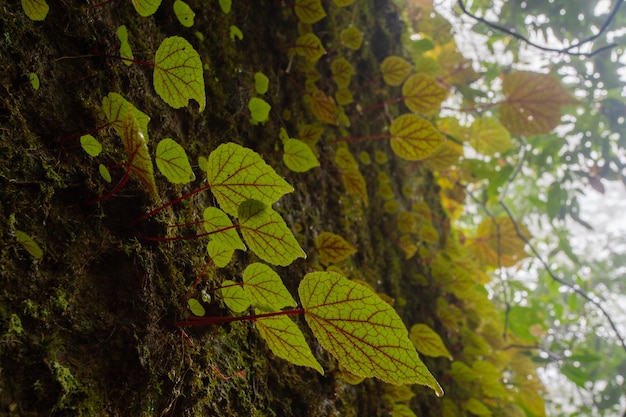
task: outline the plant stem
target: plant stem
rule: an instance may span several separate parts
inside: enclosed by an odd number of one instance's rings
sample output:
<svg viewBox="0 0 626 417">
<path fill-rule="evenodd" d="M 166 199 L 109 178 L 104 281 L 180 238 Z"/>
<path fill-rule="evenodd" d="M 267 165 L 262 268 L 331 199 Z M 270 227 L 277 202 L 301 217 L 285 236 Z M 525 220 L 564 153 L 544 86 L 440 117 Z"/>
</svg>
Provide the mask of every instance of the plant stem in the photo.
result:
<svg viewBox="0 0 626 417">
<path fill-rule="evenodd" d="M 370 140 L 385 139 L 389 138 L 392 136 L 388 134 L 383 134 L 381 135 L 368 136 L 360 137 L 353 137 L 337 139 L 328 142 L 328 143 L 349 142 L 358 142 Z"/>
<path fill-rule="evenodd" d="M 206 190 L 210 188 L 210 186 L 206 185 L 188 193 L 181 196 L 167 203 L 156 208 L 134 220 L 130 225 L 131 227 L 141 221 L 171 206 L 192 196 Z"/>
<path fill-rule="evenodd" d="M 174 324 L 179 327 L 204 326 L 215 324 L 227 323 L 241 321 L 255 321 L 259 319 L 284 315 L 296 315 L 305 313 L 304 308 L 296 308 L 296 309 L 253 315 L 231 317 L 233 316 L 215 317 L 188 317 L 187 320 L 176 322 Z"/>
</svg>

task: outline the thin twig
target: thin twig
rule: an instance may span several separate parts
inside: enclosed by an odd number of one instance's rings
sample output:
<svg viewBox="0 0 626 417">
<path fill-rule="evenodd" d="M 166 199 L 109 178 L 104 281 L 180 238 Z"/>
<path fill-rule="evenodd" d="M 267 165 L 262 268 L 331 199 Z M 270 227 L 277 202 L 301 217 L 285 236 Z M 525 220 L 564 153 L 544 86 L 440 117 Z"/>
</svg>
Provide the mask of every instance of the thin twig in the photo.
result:
<svg viewBox="0 0 626 417">
<path fill-rule="evenodd" d="M 486 25 L 491 28 L 507 34 L 531 46 L 544 51 L 567 54 L 573 56 L 578 56 L 591 57 L 601 52 L 618 46 L 618 43 L 612 43 L 599 48 L 595 51 L 591 52 L 573 52 L 572 50 L 580 47 L 585 44 L 593 41 L 605 32 L 617 13 L 624 0 L 617 1 L 613 9 L 600 29 L 597 33 L 591 36 L 564 48 L 554 48 L 543 46 L 533 42 L 526 37 L 518 33 L 514 29 L 510 29 L 493 22 L 491 22 L 468 11 L 463 0 L 458 0 L 457 3 L 464 14 Z"/>
</svg>

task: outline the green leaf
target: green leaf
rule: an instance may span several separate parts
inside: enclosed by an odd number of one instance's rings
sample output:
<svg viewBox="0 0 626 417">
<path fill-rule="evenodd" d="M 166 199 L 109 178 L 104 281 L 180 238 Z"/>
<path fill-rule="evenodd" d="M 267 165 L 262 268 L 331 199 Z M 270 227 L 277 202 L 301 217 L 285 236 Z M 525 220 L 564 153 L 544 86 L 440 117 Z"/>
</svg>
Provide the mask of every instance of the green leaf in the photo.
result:
<svg viewBox="0 0 626 417">
<path fill-rule="evenodd" d="M 252 251 L 264 261 L 274 265 L 286 266 L 291 264 L 296 258 L 306 258 L 306 255 L 298 243 L 293 234 L 279 214 L 263 203 L 256 200 L 249 200 L 242 203 L 239 208 L 240 229 L 245 240 Z"/>
<path fill-rule="evenodd" d="M 320 164 L 317 158 L 309 146 L 305 143 L 297 139 L 289 138 L 283 142 L 284 149 L 283 160 L 286 166 L 291 170 L 295 172 L 305 172 L 313 168 L 320 166 Z"/>
<path fill-rule="evenodd" d="M 314 63 L 318 61 L 326 52 L 322 44 L 320 39 L 315 34 L 311 33 L 307 33 L 297 38 L 294 46 L 296 54 L 305 57 L 309 62 Z"/>
<path fill-rule="evenodd" d="M 413 75 L 407 79 L 403 85 L 402 89 L 404 100 L 406 105 L 411 111 L 421 113 L 429 113 L 438 109 L 446 98 L 448 94 L 447 89 L 440 85 L 434 77 L 421 73 Z"/>
<path fill-rule="evenodd" d="M 246 247 L 237 233 L 237 227 L 233 225 L 229 217 L 221 210 L 215 207 L 206 207 L 203 214 L 205 231 L 210 234 L 212 241 L 216 242 L 224 249 L 241 250 L 245 251 Z"/>
<path fill-rule="evenodd" d="M 204 110 L 206 103 L 206 98 L 202 62 L 197 52 L 188 41 L 178 36 L 174 36 L 165 39 L 158 48 L 155 57 L 154 77 L 153 84 L 156 92 L 167 104 L 174 108 L 180 108 L 186 106 L 191 98 L 198 103 L 200 112 Z"/>
<path fill-rule="evenodd" d="M 251 117 L 254 122 L 262 123 L 268 120 L 270 109 L 271 111 L 271 105 L 264 100 L 260 98 L 256 97 L 252 97 L 249 101 L 248 108 L 251 114 Z"/>
<path fill-rule="evenodd" d="M 363 33 L 358 29 L 352 26 L 341 31 L 340 38 L 342 44 L 346 47 L 353 50 L 357 50 L 361 47 L 363 39 Z"/>
<path fill-rule="evenodd" d="M 313 24 L 324 18 L 327 15 L 322 5 L 322 0 L 296 0 L 294 5 L 295 13 L 301 23 L 309 24 Z"/>
<path fill-rule="evenodd" d="M 320 258 L 320 262 L 325 265 L 336 264 L 341 262 L 358 251 L 342 237 L 336 234 L 329 232 L 321 232 L 315 240 L 315 247 L 317 248 Z"/>
<path fill-rule="evenodd" d="M 234 253 L 234 249 L 232 249 L 225 247 L 220 242 L 215 240 L 210 240 L 207 245 L 207 252 L 209 256 L 217 267 L 222 268 L 226 267 L 230 262 Z"/>
<path fill-rule="evenodd" d="M 41 259 L 43 256 L 43 251 L 39 245 L 27 234 L 24 232 L 19 230 L 15 230 L 15 234 L 17 242 L 31 255 L 36 259 Z"/>
<path fill-rule="evenodd" d="M 120 25 L 117 30 L 117 35 L 120 40 L 121 44 L 119 49 L 120 57 L 126 59 L 122 62 L 127 66 L 131 66 L 132 64 L 131 60 L 135 59 L 134 58 L 130 45 L 128 41 L 128 34 L 127 29 L 125 25 Z"/>
<path fill-rule="evenodd" d="M 438 334 L 425 324 L 416 324 L 411 327 L 409 334 L 409 338 L 420 353 L 427 356 L 436 357 L 444 356 L 452 361 L 452 357 Z"/>
<path fill-rule="evenodd" d="M 333 60 L 331 64 L 331 72 L 334 80 L 339 88 L 346 87 L 350 84 L 351 77 L 356 73 L 354 68 L 350 62 L 346 59 L 342 57 Z"/>
<path fill-rule="evenodd" d="M 406 384 L 421 384 L 431 387 L 438 396 L 444 395 L 442 389 L 420 359 L 408 337 L 408 333 L 401 319 L 390 305 L 368 288 L 349 280 L 336 272 L 314 272 L 306 275 L 299 286 L 299 294 L 305 313 L 305 319 L 321 345 L 336 357 L 342 368 L 355 375 L 369 377 L 376 377 L 386 382 L 397 385 Z"/>
<path fill-rule="evenodd" d="M 132 0 L 133 6 L 140 16 L 145 17 L 149 16 L 155 13 L 161 4 L 161 0 Z"/>
<path fill-rule="evenodd" d="M 187 156 L 182 146 L 170 138 L 165 138 L 158 143 L 156 151 L 155 161 L 160 172 L 171 182 L 175 184 L 186 184 L 194 180 L 195 176 L 192 169 Z"/>
<path fill-rule="evenodd" d="M 242 312 L 246 310 L 250 307 L 250 302 L 241 285 L 231 280 L 224 280 L 220 289 L 222 298 L 226 305 L 229 309 L 236 313 Z"/>
<path fill-rule="evenodd" d="M 333 3 L 339 7 L 346 7 L 353 4 L 355 0 L 333 0 Z"/>
<path fill-rule="evenodd" d="M 258 309 L 268 312 L 273 312 L 278 311 L 286 307 L 295 307 L 297 304 L 283 283 L 279 275 L 267 265 L 260 263 L 252 263 L 244 270 L 243 275 L 244 289 L 253 306 Z"/>
<path fill-rule="evenodd" d="M 392 409 L 391 413 L 391 417 L 417 417 L 415 413 L 407 406 L 403 404 L 400 404 L 394 403 Z"/>
<path fill-rule="evenodd" d="M 40 81 L 38 75 L 35 73 L 31 72 L 29 75 L 29 79 L 34 90 L 37 91 L 40 87 Z"/>
<path fill-rule="evenodd" d="M 139 127 L 139 123 L 132 113 L 128 113 L 123 117 L 122 122 L 123 129 L 122 140 L 125 149 L 129 167 L 129 170 L 139 178 L 149 192 L 154 196 L 158 196 L 154 175 L 152 160 L 149 154 L 145 138 Z"/>
<path fill-rule="evenodd" d="M 88 134 L 80 137 L 81 146 L 86 153 L 93 157 L 97 156 L 102 152 L 102 146 L 92 135 Z"/>
<path fill-rule="evenodd" d="M 449 373 L 456 382 L 461 385 L 476 380 L 478 376 L 475 371 L 464 363 L 462 362 L 456 361 L 452 363 L 451 368 Z"/>
<path fill-rule="evenodd" d="M 192 27 L 194 23 L 195 13 L 188 4 L 181 0 L 176 0 L 173 6 L 174 12 L 177 18 L 181 24 L 185 27 Z"/>
<path fill-rule="evenodd" d="M 45 0 L 21 0 L 21 4 L 24 11 L 28 18 L 34 21 L 43 21 L 46 17 L 49 11 L 49 6 Z"/>
<path fill-rule="evenodd" d="M 270 166 L 266 164 L 258 153 L 234 143 L 227 143 L 221 145 L 210 154 L 207 165 L 208 169 L 208 182 L 212 192 L 223 210 L 232 216 L 237 216 L 239 206 L 242 202 L 252 199 L 260 201 L 268 205 L 272 204 L 285 194 L 293 191 L 293 187 L 280 177 Z"/>
<path fill-rule="evenodd" d="M 257 319 L 255 323 L 260 336 L 265 340 L 271 350 L 275 355 L 299 366 L 307 366 L 316 370 L 323 375 L 324 373 L 323 369 L 313 355 L 301 331 L 298 327 L 292 320 L 282 315 Z"/>
<path fill-rule="evenodd" d="M 387 85 L 394 86 L 399 86 L 406 78 L 412 69 L 412 65 L 403 58 L 396 56 L 389 56 L 383 60 L 383 61 L 380 65 L 380 69 L 382 73 L 383 79 Z"/>
<path fill-rule="evenodd" d="M 189 298 L 187 302 L 190 310 L 193 315 L 200 317 L 205 316 L 206 312 L 204 308 L 200 302 L 197 299 L 193 298 Z"/>
<path fill-rule="evenodd" d="M 269 85 L 269 80 L 267 76 L 261 72 L 256 72 L 254 76 L 255 82 L 255 91 L 259 94 L 264 94 L 268 91 Z"/>
<path fill-rule="evenodd" d="M 232 0 L 219 0 L 219 4 L 221 9 L 223 13 L 228 14 L 230 13 L 232 5 Z"/>
<path fill-rule="evenodd" d="M 412 160 L 418 160 L 426 158 L 430 155 L 440 146 L 444 143 L 444 137 L 430 122 L 414 114 L 403 114 L 394 120 L 390 127 L 391 141 L 391 146 L 394 152 L 403 159 Z"/>
<path fill-rule="evenodd" d="M 483 402 L 475 398 L 470 398 L 463 406 L 464 409 L 478 416 L 491 416 L 492 414 L 490 410 L 485 406 Z"/>
<path fill-rule="evenodd" d="M 235 39 L 242 40 L 244 37 L 243 33 L 241 31 L 237 26 L 233 25 L 231 25 L 229 29 L 230 37 L 230 39 L 234 41 Z"/>
<path fill-rule="evenodd" d="M 108 169 L 105 165 L 101 164 L 99 164 L 99 172 L 101 176 L 106 182 L 111 183 L 112 179 L 110 173 Z"/>
<path fill-rule="evenodd" d="M 119 136 L 124 135 L 124 129 L 123 120 L 126 115 L 130 113 L 135 118 L 142 133 L 145 141 L 149 141 L 148 130 L 148 124 L 150 120 L 149 116 L 138 109 L 117 93 L 112 92 L 102 99 L 102 110 L 109 123 L 116 131 Z"/>
<path fill-rule="evenodd" d="M 485 155 L 491 156 L 497 153 L 503 153 L 512 148 L 513 144 L 509 131 L 495 119 L 487 117 L 479 117 L 472 124 L 469 131 L 470 137 L 469 143 L 476 151 Z"/>
</svg>

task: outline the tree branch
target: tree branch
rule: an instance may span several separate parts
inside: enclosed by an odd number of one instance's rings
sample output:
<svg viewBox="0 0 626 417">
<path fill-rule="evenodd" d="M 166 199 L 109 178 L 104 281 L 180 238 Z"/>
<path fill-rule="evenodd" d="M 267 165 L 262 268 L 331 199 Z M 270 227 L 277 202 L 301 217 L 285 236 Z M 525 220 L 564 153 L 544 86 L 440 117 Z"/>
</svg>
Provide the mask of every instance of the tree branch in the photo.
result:
<svg viewBox="0 0 626 417">
<path fill-rule="evenodd" d="M 491 22 L 468 11 L 463 0 L 458 0 L 457 3 L 464 14 L 486 25 L 491 28 L 507 34 L 531 46 L 544 51 L 567 54 L 573 56 L 591 57 L 604 51 L 618 46 L 618 43 L 612 43 L 599 48 L 595 51 L 591 52 L 573 52 L 572 50 L 580 47 L 585 44 L 593 41 L 604 33 L 617 14 L 620 7 L 624 0 L 617 1 L 613 9 L 600 29 L 597 33 L 591 36 L 564 48 L 554 48 L 543 46 L 533 42 L 526 37 L 518 33 L 514 29 L 510 29 L 493 22 Z"/>
</svg>

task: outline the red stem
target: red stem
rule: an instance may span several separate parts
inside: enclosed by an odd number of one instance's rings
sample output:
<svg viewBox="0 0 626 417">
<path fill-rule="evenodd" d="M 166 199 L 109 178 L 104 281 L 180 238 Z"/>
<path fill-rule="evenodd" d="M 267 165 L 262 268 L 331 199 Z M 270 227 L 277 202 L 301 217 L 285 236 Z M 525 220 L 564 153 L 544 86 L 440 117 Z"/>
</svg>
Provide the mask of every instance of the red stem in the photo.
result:
<svg viewBox="0 0 626 417">
<path fill-rule="evenodd" d="M 241 321 L 255 321 L 259 319 L 284 315 L 296 315 L 305 313 L 304 308 L 296 308 L 296 309 L 253 315 L 231 317 L 233 316 L 217 317 L 196 317 L 190 316 L 186 320 L 173 323 L 178 327 L 205 326 L 215 324 L 227 323 Z"/>
<path fill-rule="evenodd" d="M 105 58 L 116 59 L 129 62 L 136 64 L 153 68 L 155 67 L 155 64 L 150 62 L 132 59 L 114 55 L 110 55 L 102 53 L 98 51 L 93 52 L 97 55 Z"/>
<path fill-rule="evenodd" d="M 117 186 L 113 188 L 110 192 L 98 198 L 85 202 L 84 204 L 96 204 L 101 202 L 107 199 L 115 194 L 126 184 L 129 179 L 130 175 L 130 166 L 125 172 L 125 174 L 121 181 L 119 182 Z"/>
<path fill-rule="evenodd" d="M 369 136 L 359 137 L 354 137 L 337 139 L 329 141 L 328 143 L 349 142 L 358 142 L 370 140 L 385 139 L 389 138 L 392 136 L 389 134 L 384 134 L 380 135 Z"/>
<path fill-rule="evenodd" d="M 375 105 L 369 107 L 362 110 L 362 113 L 367 113 L 373 110 L 384 107 L 388 105 L 394 104 L 404 100 L 406 98 L 403 96 L 399 96 L 401 97 L 394 98 Z"/>
<path fill-rule="evenodd" d="M 206 185 L 188 193 L 181 196 L 165 204 L 158 207 L 134 220 L 129 226 L 132 226 L 141 221 L 171 206 L 192 196 L 206 190 L 210 188 L 210 185 Z"/>
</svg>

